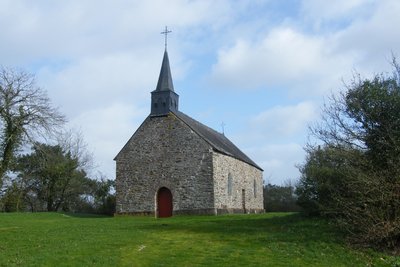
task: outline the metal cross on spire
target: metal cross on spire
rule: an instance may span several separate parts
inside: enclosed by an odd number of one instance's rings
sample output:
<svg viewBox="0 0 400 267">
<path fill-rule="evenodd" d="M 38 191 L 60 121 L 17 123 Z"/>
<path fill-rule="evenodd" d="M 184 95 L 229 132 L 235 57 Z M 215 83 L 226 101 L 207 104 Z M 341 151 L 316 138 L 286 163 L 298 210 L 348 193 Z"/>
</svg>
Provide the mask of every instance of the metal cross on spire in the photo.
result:
<svg viewBox="0 0 400 267">
<path fill-rule="evenodd" d="M 165 50 L 167 50 L 167 35 L 173 31 L 168 30 L 167 26 L 165 26 L 165 30 L 162 32 L 160 33 L 165 35 Z"/>
</svg>

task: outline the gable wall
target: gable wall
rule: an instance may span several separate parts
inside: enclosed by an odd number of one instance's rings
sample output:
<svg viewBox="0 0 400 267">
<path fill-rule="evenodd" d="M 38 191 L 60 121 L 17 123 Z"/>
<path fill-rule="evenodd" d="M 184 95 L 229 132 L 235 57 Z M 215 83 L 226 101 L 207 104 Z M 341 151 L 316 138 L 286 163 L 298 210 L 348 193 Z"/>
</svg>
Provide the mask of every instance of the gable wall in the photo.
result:
<svg viewBox="0 0 400 267">
<path fill-rule="evenodd" d="M 183 213 L 205 213 L 210 213 L 214 204 L 214 194 L 212 176 L 212 150 L 209 145 L 173 114 L 169 112 L 168 116 L 160 117 L 148 117 L 118 155 L 116 159 L 117 170 L 116 177 L 116 189 L 117 213 L 136 213 L 153 214 L 156 206 L 156 193 L 163 185 L 171 190 L 173 197 L 173 206 L 174 214 Z"/>
<path fill-rule="evenodd" d="M 244 162 L 217 152 L 213 152 L 214 192 L 215 208 L 217 209 L 217 213 L 228 213 L 239 212 L 256 213 L 264 211 L 263 204 L 263 184 L 262 171 Z M 228 176 L 231 172 L 232 180 L 232 185 L 231 196 L 228 192 Z M 243 203 L 242 190 L 245 189 L 245 212 L 243 209 Z M 254 196 L 254 180 L 256 184 L 256 191 Z"/>
</svg>

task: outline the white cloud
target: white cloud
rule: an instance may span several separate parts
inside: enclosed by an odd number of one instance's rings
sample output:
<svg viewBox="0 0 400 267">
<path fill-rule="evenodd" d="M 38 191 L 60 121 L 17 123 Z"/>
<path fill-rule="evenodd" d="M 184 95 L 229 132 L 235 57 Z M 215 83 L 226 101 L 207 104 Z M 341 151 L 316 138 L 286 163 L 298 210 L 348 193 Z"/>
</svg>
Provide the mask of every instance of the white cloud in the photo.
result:
<svg viewBox="0 0 400 267">
<path fill-rule="evenodd" d="M 143 56 L 126 53 L 121 53 L 105 55 L 103 57 L 83 58 L 78 62 L 64 66 L 61 70 L 45 67 L 38 72 L 38 76 L 40 84 L 46 84 L 46 88 L 56 104 L 60 105 L 65 113 L 69 116 L 75 116 L 80 112 L 107 105 L 112 101 L 121 101 L 127 103 L 138 104 L 149 97 L 149 92 L 155 88 L 160 59 L 155 56 L 148 56 L 148 60 L 144 59 Z"/>
<path fill-rule="evenodd" d="M 301 3 L 301 10 L 304 16 L 310 19 L 319 23 L 322 20 L 342 20 L 347 17 L 353 16 L 353 18 L 361 13 L 365 12 L 367 8 L 370 10 L 376 0 L 336 0 L 332 2 L 329 2 L 317 0 L 303 0 Z"/>
<path fill-rule="evenodd" d="M 242 40 L 237 41 L 233 47 L 219 51 L 217 63 L 213 66 L 212 73 L 212 77 L 213 81 L 225 87 L 241 89 L 264 87 L 270 89 L 279 86 L 289 87 L 289 92 L 298 94 L 305 93 L 309 94 L 324 93 L 332 89 L 328 86 L 337 85 L 340 80 L 341 71 L 347 67 L 350 72 L 351 64 L 344 54 L 333 54 L 328 45 L 329 41 L 328 38 L 321 36 L 315 36 L 303 34 L 291 28 L 286 27 L 273 29 L 262 41 L 251 42 Z"/>
<path fill-rule="evenodd" d="M 236 143 L 259 165 L 264 169 L 264 179 L 271 183 L 280 184 L 289 179 L 294 180 L 298 179 L 300 175 L 296 165 L 303 162 L 305 153 L 303 149 L 307 134 L 308 124 L 318 117 L 318 112 L 314 103 L 306 101 L 294 105 L 280 106 L 275 106 L 256 115 L 250 120 L 250 125 L 246 128 L 244 133 L 234 136 Z"/>
<path fill-rule="evenodd" d="M 268 110 L 262 112 L 256 116 L 251 121 L 251 126 L 252 130 L 263 138 L 267 140 L 272 137 L 286 138 L 295 136 L 300 134 L 303 135 L 306 131 L 308 124 L 317 118 L 318 114 L 317 109 L 313 103 L 309 102 L 301 102 L 296 105 L 290 106 L 276 106 Z"/>
<path fill-rule="evenodd" d="M 289 95 L 319 96 L 333 90 L 338 90 L 342 85 L 341 80 L 349 81 L 353 70 L 364 72 L 369 75 L 389 68 L 387 63 L 391 52 L 400 53 L 400 36 L 395 34 L 400 23 L 400 2 L 391 0 L 377 1 L 342 0 L 328 3 L 319 1 L 303 1 L 303 16 L 296 20 L 286 21 L 264 33 L 264 37 L 256 39 L 238 39 L 232 46 L 220 48 L 216 62 L 212 67 L 211 79 L 214 83 L 224 88 L 246 89 L 263 88 L 270 90 L 285 87 Z M 307 20 L 311 20 L 311 24 L 318 24 L 321 19 L 325 19 L 326 23 L 336 25 L 320 31 L 307 30 Z M 331 22 L 331 19 L 336 18 L 340 13 L 344 17 L 338 22 Z"/>
<path fill-rule="evenodd" d="M 391 67 L 388 63 L 391 51 L 398 55 L 400 54 L 400 35 L 396 34 L 398 30 L 398 25 L 400 25 L 400 1 L 392 1 L 387 0 L 380 1 L 370 16 L 356 20 L 348 27 L 336 33 L 332 41 L 332 46 L 336 53 L 341 53 L 346 52 L 350 55 L 354 55 L 352 60 L 356 70 L 366 75 L 370 75 L 387 70 Z"/>
<path fill-rule="evenodd" d="M 258 159 L 257 163 L 264 169 L 264 180 L 269 183 L 276 184 L 282 184 L 289 179 L 293 181 L 298 179 L 300 175 L 298 170 L 296 166 L 302 163 L 304 159 L 304 151 L 301 145 L 294 143 L 287 143 L 283 144 L 269 144 L 251 148 L 246 151 L 252 158 L 256 158 Z"/>
<path fill-rule="evenodd" d="M 119 103 L 115 103 L 101 109 L 95 109 L 82 113 L 71 120 L 70 124 L 73 129 L 80 129 L 85 137 L 85 141 L 88 143 L 88 149 L 96 155 L 95 162 L 98 170 L 107 175 L 107 178 L 115 178 L 115 164 L 112 160 L 122 148 L 137 128 L 147 115 L 147 111 L 139 109 L 133 106 Z"/>
<path fill-rule="evenodd" d="M 224 26 L 232 11 L 229 1 L 218 1 L 204 0 L 188 1 L 184 0 L 164 1 L 159 0 L 147 1 L 127 1 L 119 0 L 110 2 L 93 0 L 83 1 L 39 1 L 5 0 L 0 2 L 0 23 L 2 30 L 2 34 L 0 46 L 0 55 L 3 60 L 4 64 L 25 64 L 30 61 L 43 60 L 75 60 L 83 56 L 89 56 L 129 49 L 138 51 L 149 46 L 160 47 L 161 39 L 159 33 L 166 24 L 172 27 L 178 33 L 183 33 L 195 26 L 211 26 L 217 29 Z M 178 37 L 184 37 L 184 34 L 174 34 Z"/>
</svg>

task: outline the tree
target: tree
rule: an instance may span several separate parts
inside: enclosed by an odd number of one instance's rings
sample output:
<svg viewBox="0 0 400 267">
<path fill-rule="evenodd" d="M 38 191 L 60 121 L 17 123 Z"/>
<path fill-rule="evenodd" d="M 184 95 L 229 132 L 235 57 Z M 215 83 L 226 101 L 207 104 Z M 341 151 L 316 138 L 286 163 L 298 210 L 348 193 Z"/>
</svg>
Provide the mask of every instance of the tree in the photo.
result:
<svg viewBox="0 0 400 267">
<path fill-rule="evenodd" d="M 289 183 L 282 186 L 270 184 L 266 184 L 264 187 L 264 207 L 267 212 L 289 212 L 299 211 L 300 207 L 296 203 L 297 197 L 294 192 L 296 188 Z"/>
<path fill-rule="evenodd" d="M 388 75 L 382 74 L 376 75 L 371 79 L 361 79 L 358 74 L 339 96 L 332 96 L 329 103 L 324 106 L 321 122 L 311 127 L 310 132 L 312 137 L 316 137 L 321 145 L 309 145 L 306 150 L 307 156 L 305 164 L 300 167 L 302 175 L 297 190 L 299 197 L 299 203 L 307 212 L 326 215 L 336 220 L 342 228 L 348 232 L 353 240 L 366 244 L 394 248 L 400 246 L 400 68 L 394 58 L 393 63 L 393 73 Z"/>
<path fill-rule="evenodd" d="M 69 204 L 69 211 L 81 213 L 92 213 L 109 215 L 113 215 L 115 212 L 115 184 L 113 180 L 105 179 L 101 174 L 101 178 L 92 179 L 86 178 L 85 180 L 83 194 L 81 194 L 79 198 L 76 198 L 74 202 Z"/>
<path fill-rule="evenodd" d="M 53 146 L 49 145 L 36 143 L 32 148 L 33 153 L 20 156 L 18 159 L 15 170 L 18 174 L 18 178 L 24 181 L 26 194 L 36 195 L 36 199 L 43 203 L 42 207 L 49 211 L 56 211 L 63 207 L 64 211 L 69 209 L 69 203 L 73 203 L 80 195 L 85 193 L 84 186 L 87 180 L 85 171 L 79 168 L 79 159 L 72 156 L 69 151 L 65 151 L 58 145 Z"/>
<path fill-rule="evenodd" d="M 25 209 L 24 193 L 24 188 L 22 188 L 20 184 L 17 183 L 17 181 L 12 181 L 12 183 L 6 189 L 3 196 L 0 199 L 0 210 L 2 211 L 9 212 L 20 211 Z"/>
<path fill-rule="evenodd" d="M 23 71 L 19 71 L 2 67 L 0 70 L 0 188 L 2 187 L 3 179 L 6 172 L 9 171 L 11 163 L 15 159 L 16 153 L 21 147 L 25 143 L 34 141 L 39 136 L 46 135 L 54 131 L 65 122 L 64 116 L 60 114 L 56 108 L 52 107 L 50 101 L 45 92 L 36 85 L 34 76 Z"/>
<path fill-rule="evenodd" d="M 92 195 L 94 198 L 94 209 L 96 213 L 106 214 L 109 215 L 113 215 L 115 212 L 115 196 L 112 191 L 114 190 L 115 186 L 115 182 L 114 180 L 110 180 L 103 178 L 99 179 L 101 180 L 95 180 L 94 179 L 92 188 L 94 189 L 92 193 Z"/>
<path fill-rule="evenodd" d="M 301 177 L 296 189 L 296 193 L 298 197 L 297 203 L 303 208 L 305 212 L 311 215 L 325 215 L 330 216 L 342 212 L 341 207 L 337 205 L 340 197 L 343 198 L 345 193 L 349 192 L 350 189 L 346 189 L 347 186 L 352 184 L 351 181 L 355 176 L 352 172 L 359 171 L 353 163 L 360 156 L 358 151 L 356 150 L 325 146 L 321 147 L 319 146 L 315 148 L 307 148 L 307 154 L 306 163 L 300 167 Z"/>
</svg>

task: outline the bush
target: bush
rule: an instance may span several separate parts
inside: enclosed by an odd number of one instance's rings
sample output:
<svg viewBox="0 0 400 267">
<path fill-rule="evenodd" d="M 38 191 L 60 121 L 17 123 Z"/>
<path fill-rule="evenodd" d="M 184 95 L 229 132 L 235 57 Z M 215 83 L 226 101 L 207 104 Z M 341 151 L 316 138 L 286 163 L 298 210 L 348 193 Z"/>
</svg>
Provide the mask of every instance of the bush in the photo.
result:
<svg viewBox="0 0 400 267">
<path fill-rule="evenodd" d="M 335 219 L 339 226 L 348 232 L 351 240 L 358 243 L 384 248 L 394 249 L 400 246 L 400 78 L 400 69 L 395 60 L 393 60 L 394 71 L 392 75 L 377 75 L 372 79 L 363 80 L 358 77 L 338 96 L 332 96 L 329 104 L 324 106 L 322 119 L 321 123 L 311 127 L 311 136 L 317 138 L 322 145 L 309 145 L 306 150 L 307 154 L 306 161 L 300 168 L 302 175 L 296 192 L 299 196 L 298 203 L 310 214 L 318 214 Z"/>
</svg>

